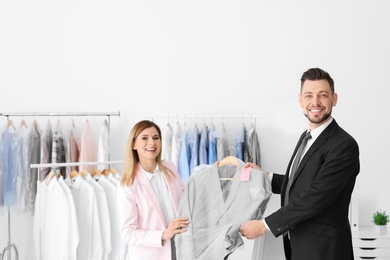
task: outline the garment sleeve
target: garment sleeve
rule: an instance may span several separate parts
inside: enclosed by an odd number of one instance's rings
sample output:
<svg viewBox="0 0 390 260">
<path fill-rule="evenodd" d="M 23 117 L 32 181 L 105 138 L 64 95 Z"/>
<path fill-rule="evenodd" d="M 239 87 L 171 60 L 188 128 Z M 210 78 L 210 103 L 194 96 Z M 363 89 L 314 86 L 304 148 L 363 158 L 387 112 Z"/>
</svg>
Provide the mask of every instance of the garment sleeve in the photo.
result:
<svg viewBox="0 0 390 260">
<path fill-rule="evenodd" d="M 291 201 L 287 206 L 284 206 L 266 218 L 267 223 L 275 236 L 278 236 L 295 226 L 317 215 L 333 204 L 339 195 L 349 186 L 354 184 L 354 179 L 359 171 L 359 149 L 356 142 L 352 139 L 343 139 L 327 151 L 325 161 L 311 162 L 310 172 L 317 175 L 310 184 L 295 197 Z"/>
</svg>

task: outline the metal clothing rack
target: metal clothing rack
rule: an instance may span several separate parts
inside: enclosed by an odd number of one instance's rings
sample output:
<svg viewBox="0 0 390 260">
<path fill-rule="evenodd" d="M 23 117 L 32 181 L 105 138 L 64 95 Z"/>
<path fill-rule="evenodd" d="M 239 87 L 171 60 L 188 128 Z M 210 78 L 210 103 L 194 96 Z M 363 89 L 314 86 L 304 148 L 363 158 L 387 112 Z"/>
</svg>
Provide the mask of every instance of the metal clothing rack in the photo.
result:
<svg viewBox="0 0 390 260">
<path fill-rule="evenodd" d="M 8 123 L 10 116 L 19 116 L 23 117 L 32 116 L 34 117 L 39 116 L 72 116 L 70 117 L 79 116 L 106 116 L 107 123 L 108 127 L 108 134 L 110 134 L 110 116 L 120 116 L 120 111 L 116 112 L 8 112 L 0 113 L 0 116 L 5 116 Z M 11 249 L 14 249 L 15 253 L 16 260 L 20 259 L 19 258 L 18 251 L 16 245 L 13 243 L 11 243 L 11 223 L 10 210 L 8 206 L 8 245 L 4 249 L 2 253 L 0 253 L 0 260 L 3 260 L 5 256 L 5 252 L 8 252 L 8 257 L 7 259 L 11 260 Z M 108 163 L 106 162 L 86 162 L 85 165 L 95 165 L 103 163 Z M 70 165 L 71 163 L 58 163 L 54 165 L 62 166 L 76 166 L 74 165 Z M 32 164 L 31 166 L 35 165 L 34 168 L 39 168 L 39 165 Z M 108 156 L 108 160 L 110 160 L 110 153 Z M 53 165 L 51 164 L 40 164 L 43 165 Z M 84 164 L 85 163 L 80 163 L 76 165 Z M 113 163 L 119 163 L 117 162 L 110 162 Z M 62 164 L 67 164 L 63 165 Z"/>
<path fill-rule="evenodd" d="M 151 118 L 151 122 L 155 119 L 181 119 L 197 119 L 201 120 L 210 119 L 216 119 L 216 118 L 224 120 L 225 118 L 232 119 L 230 118 L 237 119 L 252 119 L 254 120 L 254 124 L 256 127 L 256 119 L 263 117 L 260 115 L 189 115 L 191 116 L 185 115 L 175 115 L 171 116 L 170 115 L 166 116 L 150 116 L 145 118 Z"/>
</svg>

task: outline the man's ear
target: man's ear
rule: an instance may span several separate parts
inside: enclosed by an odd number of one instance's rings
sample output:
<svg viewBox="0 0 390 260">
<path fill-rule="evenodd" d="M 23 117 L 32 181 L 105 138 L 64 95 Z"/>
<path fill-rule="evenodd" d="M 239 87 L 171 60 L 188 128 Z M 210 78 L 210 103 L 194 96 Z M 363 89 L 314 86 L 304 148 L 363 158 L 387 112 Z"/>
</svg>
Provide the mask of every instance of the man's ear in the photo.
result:
<svg viewBox="0 0 390 260">
<path fill-rule="evenodd" d="M 302 96 L 303 95 L 299 94 L 298 99 L 300 107 L 302 107 Z"/>
<path fill-rule="evenodd" d="M 333 107 L 335 107 L 337 103 L 338 99 L 338 97 L 337 93 L 334 93 L 333 96 Z"/>
</svg>

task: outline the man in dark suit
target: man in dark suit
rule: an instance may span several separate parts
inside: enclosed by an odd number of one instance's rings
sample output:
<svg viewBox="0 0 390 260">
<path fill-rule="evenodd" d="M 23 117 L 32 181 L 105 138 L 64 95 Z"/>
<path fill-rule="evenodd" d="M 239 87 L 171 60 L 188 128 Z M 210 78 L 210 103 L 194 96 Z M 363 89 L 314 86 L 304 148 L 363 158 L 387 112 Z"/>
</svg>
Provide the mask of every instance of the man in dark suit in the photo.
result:
<svg viewBox="0 0 390 260">
<path fill-rule="evenodd" d="M 360 169 L 358 144 L 350 135 L 339 126 L 331 115 L 332 107 L 336 105 L 338 97 L 334 90 L 334 81 L 327 72 L 317 68 L 312 68 L 303 73 L 301 80 L 301 91 L 299 97 L 299 101 L 304 113 L 308 120 L 309 129 L 303 133 L 291 158 L 285 175 L 276 174 L 265 171 L 271 181 L 273 193 L 281 194 L 281 208 L 262 220 L 248 221 L 240 227 L 241 234 L 249 239 L 255 239 L 270 230 L 276 237 L 283 235 L 285 255 L 287 260 L 347 260 L 354 259 L 353 253 L 351 231 L 348 216 L 349 205 L 356 178 Z M 296 172 L 291 170 L 294 160 L 298 160 L 296 155 L 304 137 L 309 130 L 311 137 L 305 146 Z M 260 168 L 252 163 L 248 163 L 247 166 Z"/>
</svg>

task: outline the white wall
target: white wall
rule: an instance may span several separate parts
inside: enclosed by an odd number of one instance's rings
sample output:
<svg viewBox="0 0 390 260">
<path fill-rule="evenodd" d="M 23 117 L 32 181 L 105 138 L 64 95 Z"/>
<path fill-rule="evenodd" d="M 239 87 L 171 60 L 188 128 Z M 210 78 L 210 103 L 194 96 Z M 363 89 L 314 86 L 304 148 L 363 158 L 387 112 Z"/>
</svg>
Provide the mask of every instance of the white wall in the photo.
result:
<svg viewBox="0 0 390 260">
<path fill-rule="evenodd" d="M 388 101 L 390 94 L 388 79 L 390 64 L 390 19 L 388 15 L 390 4 L 387 0 L 366 1 L 359 0 L 315 2 L 307 0 L 297 1 L 249 1 L 216 0 L 184 1 L 175 0 L 157 1 L 98 1 L 77 0 L 71 1 L 0 1 L 0 112 L 32 112 L 36 111 L 69 112 L 120 111 L 122 116 L 112 119 L 112 159 L 122 160 L 128 133 L 133 124 L 143 117 L 177 115 L 263 115 L 256 123 L 261 137 L 262 161 L 263 168 L 283 173 L 299 135 L 307 125 L 297 101 L 301 73 L 311 67 L 320 67 L 330 72 L 336 83 L 339 101 L 333 115 L 341 126 L 356 138 L 360 146 L 361 156 L 361 173 L 357 180 L 354 197 L 360 204 L 360 225 L 369 225 L 372 212 L 378 208 L 390 211 L 390 176 L 387 172 L 387 161 L 390 157 L 388 128 L 390 119 Z M 22 259 L 32 259 L 31 215 L 12 215 L 12 241 L 17 244 Z M 265 259 L 283 259 L 280 239 L 267 234 Z M 0 219 L 0 249 L 7 244 L 7 218 L 4 214 Z M 278 208 L 280 198 L 274 195 L 267 211 L 269 213 Z"/>
</svg>

